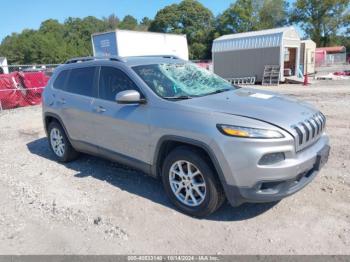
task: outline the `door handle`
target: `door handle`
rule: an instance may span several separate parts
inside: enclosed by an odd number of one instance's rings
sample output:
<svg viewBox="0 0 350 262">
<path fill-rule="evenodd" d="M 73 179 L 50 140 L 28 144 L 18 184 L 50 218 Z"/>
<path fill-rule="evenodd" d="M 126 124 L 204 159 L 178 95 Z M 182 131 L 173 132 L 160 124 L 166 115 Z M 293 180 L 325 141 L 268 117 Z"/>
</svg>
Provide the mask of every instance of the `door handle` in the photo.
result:
<svg viewBox="0 0 350 262">
<path fill-rule="evenodd" d="M 96 108 L 95 106 L 95 110 L 97 113 L 101 113 L 106 112 L 106 109 L 105 108 L 101 106 L 97 106 Z"/>
</svg>

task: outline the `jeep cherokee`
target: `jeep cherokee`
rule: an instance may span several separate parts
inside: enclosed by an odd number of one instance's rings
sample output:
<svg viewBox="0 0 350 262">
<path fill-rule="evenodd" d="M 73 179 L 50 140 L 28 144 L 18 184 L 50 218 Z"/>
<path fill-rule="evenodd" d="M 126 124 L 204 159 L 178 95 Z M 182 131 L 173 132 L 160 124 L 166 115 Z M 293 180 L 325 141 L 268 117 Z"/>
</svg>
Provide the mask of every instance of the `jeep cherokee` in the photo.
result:
<svg viewBox="0 0 350 262">
<path fill-rule="evenodd" d="M 91 57 L 71 59 L 55 70 L 43 94 L 43 116 L 50 147 L 58 160 L 64 162 L 74 160 L 82 152 L 107 158 L 133 167 L 162 180 L 166 194 L 176 207 L 183 212 L 196 217 L 206 216 L 217 210 L 226 198 L 234 207 L 246 202 L 269 202 L 279 200 L 296 192 L 306 186 L 315 176 L 327 160 L 330 148 L 328 138 L 325 132 L 326 117 L 311 105 L 275 93 L 248 88 L 241 88 L 233 85 L 213 73 L 173 56 L 149 56 L 147 57 Z"/>
</svg>

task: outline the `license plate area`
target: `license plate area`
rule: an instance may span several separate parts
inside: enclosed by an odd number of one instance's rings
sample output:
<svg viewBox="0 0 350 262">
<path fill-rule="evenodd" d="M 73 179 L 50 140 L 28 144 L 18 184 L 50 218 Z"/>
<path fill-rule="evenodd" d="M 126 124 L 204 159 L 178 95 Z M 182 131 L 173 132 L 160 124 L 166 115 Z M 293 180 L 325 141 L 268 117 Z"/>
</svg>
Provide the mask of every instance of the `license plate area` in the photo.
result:
<svg viewBox="0 0 350 262">
<path fill-rule="evenodd" d="M 320 150 L 317 154 L 316 161 L 314 166 L 314 170 L 317 171 L 318 171 L 325 165 L 328 160 L 329 156 L 330 148 L 329 146 L 326 146 Z"/>
</svg>

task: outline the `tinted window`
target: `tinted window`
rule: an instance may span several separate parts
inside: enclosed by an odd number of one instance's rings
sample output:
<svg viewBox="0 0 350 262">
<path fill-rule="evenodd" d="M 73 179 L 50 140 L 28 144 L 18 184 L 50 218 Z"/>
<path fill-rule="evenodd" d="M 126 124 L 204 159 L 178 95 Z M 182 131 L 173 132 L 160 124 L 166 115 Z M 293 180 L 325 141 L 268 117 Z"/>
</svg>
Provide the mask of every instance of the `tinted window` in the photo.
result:
<svg viewBox="0 0 350 262">
<path fill-rule="evenodd" d="M 115 101 L 116 94 L 122 91 L 129 90 L 135 90 L 139 91 L 139 90 L 132 80 L 123 72 L 120 70 L 116 68 L 110 67 L 101 67 L 99 87 L 99 97 L 106 100 Z"/>
<path fill-rule="evenodd" d="M 60 72 L 58 76 L 54 82 L 53 87 L 57 89 L 64 89 L 64 87 L 68 74 L 69 71 L 67 70 Z"/>
<path fill-rule="evenodd" d="M 94 96 L 94 78 L 96 67 L 84 67 L 86 68 L 81 68 L 71 69 L 68 81 L 66 85 L 66 90 L 70 92 L 82 95 L 89 96 Z"/>
</svg>

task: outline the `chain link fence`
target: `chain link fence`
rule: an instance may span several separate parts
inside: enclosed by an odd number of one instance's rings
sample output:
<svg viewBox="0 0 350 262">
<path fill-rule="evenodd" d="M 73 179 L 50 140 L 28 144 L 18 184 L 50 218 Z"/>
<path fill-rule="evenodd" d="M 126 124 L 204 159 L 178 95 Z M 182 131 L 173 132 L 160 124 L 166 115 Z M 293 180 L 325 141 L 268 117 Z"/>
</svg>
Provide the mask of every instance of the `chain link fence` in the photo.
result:
<svg viewBox="0 0 350 262">
<path fill-rule="evenodd" d="M 316 67 L 324 67 L 336 65 L 344 65 L 348 63 L 347 58 L 345 57 L 347 57 L 346 53 L 338 53 L 334 54 L 318 55 L 318 59 L 316 59 Z M 316 55 L 317 57 L 317 54 Z"/>
<path fill-rule="evenodd" d="M 43 90 L 52 74 L 54 69 L 59 65 L 56 64 L 49 64 L 45 65 L 18 65 L 0 66 L 0 113 L 4 110 L 40 104 L 41 102 L 41 97 Z"/>
</svg>

